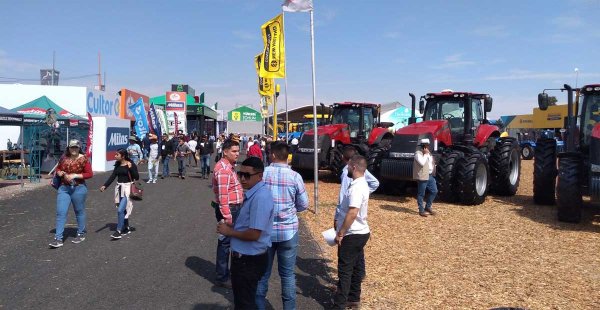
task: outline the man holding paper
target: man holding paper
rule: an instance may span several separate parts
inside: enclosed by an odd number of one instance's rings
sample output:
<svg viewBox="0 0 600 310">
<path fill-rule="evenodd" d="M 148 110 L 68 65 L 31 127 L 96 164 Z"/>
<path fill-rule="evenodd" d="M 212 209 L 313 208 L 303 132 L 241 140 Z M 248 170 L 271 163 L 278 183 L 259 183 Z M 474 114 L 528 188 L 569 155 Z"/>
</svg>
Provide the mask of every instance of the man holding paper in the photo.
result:
<svg viewBox="0 0 600 310">
<path fill-rule="evenodd" d="M 334 304 L 333 309 L 346 309 L 346 307 L 359 307 L 362 281 L 365 275 L 365 268 L 364 261 L 360 258 L 364 257 L 364 248 L 370 236 L 370 231 L 367 221 L 368 202 L 370 193 L 369 187 L 365 177 L 367 162 L 363 156 L 355 155 L 348 162 L 348 175 L 352 180 L 345 193 L 341 202 L 336 211 L 336 234 L 335 241 L 338 245 L 338 279 L 337 290 L 334 297 Z"/>
</svg>

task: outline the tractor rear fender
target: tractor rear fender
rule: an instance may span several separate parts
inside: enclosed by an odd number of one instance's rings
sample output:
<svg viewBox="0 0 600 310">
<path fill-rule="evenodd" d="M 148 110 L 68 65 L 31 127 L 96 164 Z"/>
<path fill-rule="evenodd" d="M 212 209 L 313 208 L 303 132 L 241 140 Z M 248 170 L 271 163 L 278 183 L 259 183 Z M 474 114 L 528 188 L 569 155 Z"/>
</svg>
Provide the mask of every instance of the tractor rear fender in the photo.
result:
<svg viewBox="0 0 600 310">
<path fill-rule="evenodd" d="M 483 124 L 478 127 L 475 137 L 474 142 L 475 146 L 480 146 L 484 144 L 490 137 L 498 138 L 500 136 L 500 132 L 498 127 L 494 125 Z"/>
<path fill-rule="evenodd" d="M 393 134 L 386 128 L 377 127 L 372 130 L 368 139 L 368 145 L 379 145 L 383 139 L 388 139 L 391 141 L 393 137 Z"/>
</svg>

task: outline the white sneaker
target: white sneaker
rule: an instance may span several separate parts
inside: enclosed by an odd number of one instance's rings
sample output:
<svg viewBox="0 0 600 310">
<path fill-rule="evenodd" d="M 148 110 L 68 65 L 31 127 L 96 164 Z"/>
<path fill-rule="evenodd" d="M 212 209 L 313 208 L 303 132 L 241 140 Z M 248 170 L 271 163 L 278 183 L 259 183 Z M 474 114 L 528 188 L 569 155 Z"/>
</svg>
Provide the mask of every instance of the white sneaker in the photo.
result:
<svg viewBox="0 0 600 310">
<path fill-rule="evenodd" d="M 147 181 L 147 184 L 150 184 L 152 181 L 152 179 L 151 179 Z"/>
<path fill-rule="evenodd" d="M 151 181 L 153 182 L 151 183 L 156 184 L 157 182 L 157 180 L 155 179 Z"/>
</svg>

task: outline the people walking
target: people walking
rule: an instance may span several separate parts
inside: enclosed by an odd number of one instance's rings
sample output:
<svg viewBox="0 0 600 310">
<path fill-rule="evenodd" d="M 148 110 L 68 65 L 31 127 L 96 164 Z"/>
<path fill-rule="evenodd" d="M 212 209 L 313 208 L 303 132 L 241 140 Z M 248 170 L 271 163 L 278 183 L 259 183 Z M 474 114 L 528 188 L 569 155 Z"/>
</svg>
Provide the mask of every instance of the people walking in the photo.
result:
<svg viewBox="0 0 600 310">
<path fill-rule="evenodd" d="M 142 152 L 141 148 L 137 142 L 138 142 L 138 138 L 135 136 L 130 136 L 129 141 L 129 146 L 127 147 L 127 151 L 129 155 L 129 158 L 137 165 L 143 156 L 143 152 Z"/>
<path fill-rule="evenodd" d="M 242 206 L 233 226 L 229 223 L 218 223 L 216 232 L 231 238 L 231 279 L 233 291 L 235 309 L 256 309 L 256 295 L 258 283 L 265 273 L 268 265 L 268 255 L 267 250 L 271 245 L 271 233 L 273 225 L 274 209 L 272 193 L 268 186 L 262 181 L 264 166 L 261 160 L 255 157 L 249 157 L 242 164 L 238 174 L 243 188 L 247 190 Z"/>
<path fill-rule="evenodd" d="M 195 135 L 192 135 L 190 139 L 187 143 L 189 148 L 190 148 L 190 154 L 188 157 L 188 162 L 187 167 L 191 166 L 192 159 L 194 162 L 194 166 L 197 167 L 198 165 L 198 163 L 196 157 L 197 147 L 198 143 L 197 138 Z"/>
<path fill-rule="evenodd" d="M 163 167 L 161 179 L 163 179 L 170 176 L 169 163 L 172 157 L 173 158 L 174 158 L 175 150 L 175 148 L 171 140 L 168 139 L 168 135 L 165 133 L 162 137 L 162 143 L 160 147 L 161 149 L 160 153 L 161 155 L 161 159 Z"/>
<path fill-rule="evenodd" d="M 202 178 L 204 178 L 208 179 L 208 177 L 210 173 L 210 160 L 212 148 L 212 144 L 207 141 L 206 137 L 203 137 L 200 144 L 199 145 L 199 151 L 201 162 L 201 174 Z"/>
<path fill-rule="evenodd" d="M 262 160 L 263 160 L 263 153 L 261 149 L 260 142 L 259 144 L 258 140 L 252 144 L 249 148 L 247 153 L 247 157 L 257 157 Z"/>
<path fill-rule="evenodd" d="M 352 180 L 336 213 L 336 234 L 335 241 L 338 245 L 338 277 L 337 290 L 334 296 L 334 304 L 333 309 L 360 308 L 361 285 L 365 275 L 365 267 L 359 258 L 364 257 L 364 248 L 370 236 L 370 231 L 367 220 L 370 190 L 365 178 L 365 173 L 367 166 L 366 158 L 355 154 L 348 163 L 348 176 L 352 175 Z"/>
<path fill-rule="evenodd" d="M 86 228 L 86 216 L 85 203 L 88 191 L 85 180 L 91 178 L 93 174 L 90 161 L 85 155 L 81 154 L 81 143 L 77 140 L 70 140 L 67 148 L 60 159 L 55 172 L 61 179 L 61 183 L 57 191 L 56 218 L 55 234 L 54 240 L 48 245 L 53 248 L 63 247 L 63 235 L 68 213 L 69 206 L 72 205 L 75 213 L 78 227 L 77 232 L 77 236 L 71 241 L 77 244 L 85 240 Z"/>
<path fill-rule="evenodd" d="M 287 159 L 290 151 L 288 145 L 283 142 L 274 142 L 271 147 L 271 156 L 272 164 L 264 169 L 263 180 L 270 190 L 273 197 L 274 207 L 271 240 L 272 245 L 268 249 L 268 263 L 266 271 L 258 284 L 256 295 L 256 302 L 258 309 L 265 309 L 265 305 L 268 288 L 268 282 L 270 277 L 275 256 L 277 256 L 278 271 L 281 279 L 281 296 L 284 310 L 295 309 L 296 297 L 295 267 L 298 243 L 298 220 L 297 213 L 304 211 L 308 208 L 309 202 L 302 177 L 288 166 Z"/>
<path fill-rule="evenodd" d="M 236 162 L 239 156 L 240 150 L 239 143 L 230 139 L 224 141 L 222 146 L 223 152 L 223 158 L 216 163 L 213 174 L 212 181 L 212 186 L 215 196 L 215 200 L 211 204 L 214 209 L 217 223 L 223 221 L 231 226 L 234 222 L 243 201 L 243 189 L 241 184 L 238 179 L 233 166 Z M 216 285 L 222 287 L 231 288 L 229 265 L 230 247 L 230 243 L 231 239 L 227 236 L 219 236 L 217 246 L 216 269 Z"/>
<path fill-rule="evenodd" d="M 183 138 L 179 138 L 179 143 L 176 148 L 176 157 L 178 165 L 178 175 L 180 179 L 185 179 L 185 160 L 188 155 L 189 155 L 190 151 L 189 147 L 188 146 Z"/>
<path fill-rule="evenodd" d="M 159 147 L 157 141 L 157 136 L 153 134 L 149 134 L 149 142 L 148 163 L 148 167 L 149 179 L 147 183 L 155 183 L 157 182 L 159 166 Z"/>
<path fill-rule="evenodd" d="M 427 213 L 434 215 L 435 213 L 432 208 L 432 204 L 438 192 L 435 177 L 435 161 L 429 148 L 430 143 L 429 139 L 425 138 L 420 140 L 419 148 L 415 151 L 413 166 L 413 179 L 417 180 L 418 186 L 417 202 L 418 204 L 419 215 L 423 217 L 427 217 Z M 425 207 L 423 205 L 423 201 L 427 192 L 429 192 Z"/>
<path fill-rule="evenodd" d="M 103 193 L 112 183 L 117 178 L 117 184 L 114 191 L 114 202 L 117 209 L 117 226 L 116 230 L 111 236 L 112 239 L 121 239 L 123 234 L 124 235 L 128 234 L 135 229 L 130 226 L 129 219 L 132 212 L 133 206 L 132 200 L 130 198 L 131 188 L 132 182 L 139 180 L 139 174 L 136 164 L 129 158 L 128 153 L 125 149 L 119 149 L 115 155 L 115 165 L 112 174 L 100 189 Z"/>
</svg>

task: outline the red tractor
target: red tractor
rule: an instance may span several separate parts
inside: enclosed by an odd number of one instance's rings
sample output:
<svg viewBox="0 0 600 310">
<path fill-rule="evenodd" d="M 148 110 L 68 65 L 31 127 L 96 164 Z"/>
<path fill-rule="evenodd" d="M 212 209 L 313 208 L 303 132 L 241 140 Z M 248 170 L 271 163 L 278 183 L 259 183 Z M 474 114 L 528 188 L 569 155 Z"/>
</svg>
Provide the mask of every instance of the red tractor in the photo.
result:
<svg viewBox="0 0 600 310">
<path fill-rule="evenodd" d="M 423 122 L 415 123 L 415 97 L 412 93 L 412 116 L 409 121 L 409 125 L 396 131 L 390 146 L 384 150 L 374 149 L 369 156 L 369 170 L 378 177 L 385 191 L 394 191 L 403 188 L 408 181 L 413 181 L 413 160 L 419 139 L 427 138 L 432 141 L 433 155 L 436 160 L 436 178 L 438 189 L 438 197 L 447 202 L 458 202 L 468 205 L 481 204 L 490 190 L 499 195 L 514 195 L 518 188 L 520 176 L 520 155 L 518 143 L 515 138 L 501 138 L 499 128 L 489 123 L 485 115 L 492 110 L 492 98 L 487 94 L 464 92 L 455 92 L 447 89 L 439 93 L 429 93 L 420 99 L 419 110 L 423 115 Z"/>
<path fill-rule="evenodd" d="M 338 179 L 345 165 L 342 156 L 342 148 L 347 145 L 351 145 L 361 154 L 366 156 L 371 148 L 384 147 L 392 141 L 393 134 L 380 124 L 380 104 L 364 103 L 344 102 L 333 104 L 330 108 L 330 121 L 328 125 L 318 126 L 318 151 L 318 169 L 330 169 Z M 297 150 L 292 157 L 292 168 L 306 175 L 312 174 L 314 167 L 314 130 L 308 130 L 302 136 L 299 142 Z"/>
<path fill-rule="evenodd" d="M 557 152 L 556 141 L 553 137 L 543 137 L 538 139 L 535 151 L 534 164 L 534 203 L 539 204 L 557 204 L 558 220 L 566 222 L 581 222 L 582 195 L 589 195 L 592 202 L 600 202 L 600 84 L 587 85 L 579 89 L 574 89 L 570 86 L 565 84 L 561 91 L 567 91 L 568 99 L 568 110 L 565 148 L 564 152 Z M 538 95 L 538 103 L 541 110 L 546 110 L 549 104 L 548 95 L 544 92 Z M 573 101 L 573 92 L 577 96 Z M 558 157 L 558 170 L 556 163 Z"/>
</svg>

